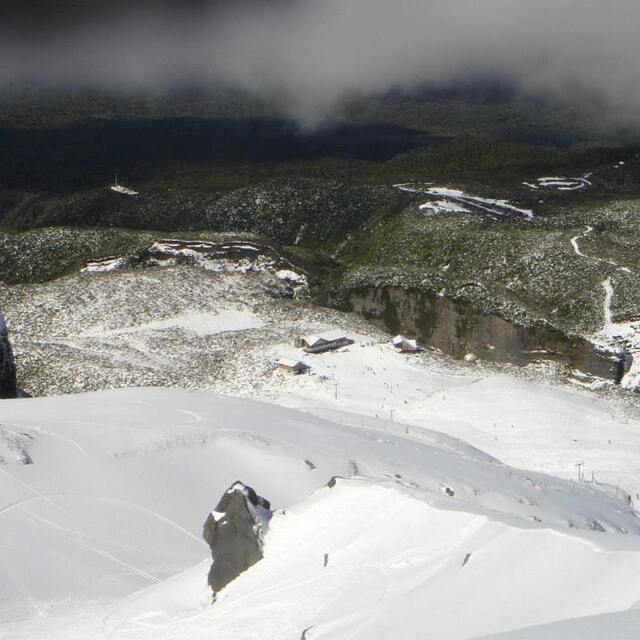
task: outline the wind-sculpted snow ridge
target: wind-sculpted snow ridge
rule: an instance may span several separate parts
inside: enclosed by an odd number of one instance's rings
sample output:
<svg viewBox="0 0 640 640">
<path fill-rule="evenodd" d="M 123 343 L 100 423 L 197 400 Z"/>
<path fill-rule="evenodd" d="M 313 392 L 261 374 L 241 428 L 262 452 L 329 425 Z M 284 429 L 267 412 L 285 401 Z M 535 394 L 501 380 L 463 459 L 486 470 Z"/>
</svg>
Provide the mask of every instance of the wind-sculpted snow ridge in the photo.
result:
<svg viewBox="0 0 640 640">
<path fill-rule="evenodd" d="M 294 410 L 241 399 L 176 390 L 129 390 L 5 403 L 2 421 L 13 430 L 33 435 L 30 466 L 15 461 L 0 467 L 3 480 L 0 511 L 0 591 L 0 635 L 16 640 L 108 639 L 115 640 L 276 639 L 300 637 L 346 639 L 424 638 L 427 633 L 442 640 L 470 638 L 569 618 L 628 609 L 640 599 L 640 521 L 623 497 L 594 486 L 512 468 L 460 441 L 423 429 L 419 437 L 386 430 L 386 421 L 370 420 L 357 427 Z M 199 537 L 202 520 L 214 500 L 238 477 L 259 488 L 276 510 L 264 539 L 264 558 L 219 592 L 214 606 L 206 585 L 207 549 Z"/>
<path fill-rule="evenodd" d="M 437 213 L 479 213 L 485 215 L 494 220 L 506 220 L 511 219 L 528 221 L 533 219 L 533 211 L 526 209 L 518 208 L 507 200 L 487 198 L 468 194 L 461 190 L 447 187 L 435 186 L 428 184 L 414 184 L 409 183 L 394 185 L 398 190 L 440 198 L 435 201 L 430 201 L 420 206 L 420 211 L 429 211 Z"/>
</svg>

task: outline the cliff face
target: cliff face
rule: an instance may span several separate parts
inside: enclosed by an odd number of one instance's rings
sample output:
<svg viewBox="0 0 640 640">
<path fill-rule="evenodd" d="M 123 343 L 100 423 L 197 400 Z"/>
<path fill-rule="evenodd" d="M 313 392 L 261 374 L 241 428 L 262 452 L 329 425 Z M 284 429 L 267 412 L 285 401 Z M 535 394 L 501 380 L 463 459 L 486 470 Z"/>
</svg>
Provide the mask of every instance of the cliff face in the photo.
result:
<svg viewBox="0 0 640 640">
<path fill-rule="evenodd" d="M 16 379 L 15 365 L 12 348 L 8 336 L 8 330 L 4 316 L 0 314 L 0 399 L 16 398 L 18 394 Z"/>
<path fill-rule="evenodd" d="M 568 372 L 581 372 L 591 377 L 619 383 L 631 364 L 631 358 L 622 353 L 606 352 L 584 338 L 567 335 L 559 330 L 546 326 L 525 326 L 510 322 L 498 316 L 484 313 L 467 304 L 419 291 L 389 286 L 356 289 L 349 291 L 350 310 L 357 312 L 391 333 L 406 332 L 417 337 L 422 345 L 436 348 L 451 356 L 461 359 L 471 353 L 480 360 L 524 366 L 537 361 L 551 361 L 568 368 Z"/>
</svg>

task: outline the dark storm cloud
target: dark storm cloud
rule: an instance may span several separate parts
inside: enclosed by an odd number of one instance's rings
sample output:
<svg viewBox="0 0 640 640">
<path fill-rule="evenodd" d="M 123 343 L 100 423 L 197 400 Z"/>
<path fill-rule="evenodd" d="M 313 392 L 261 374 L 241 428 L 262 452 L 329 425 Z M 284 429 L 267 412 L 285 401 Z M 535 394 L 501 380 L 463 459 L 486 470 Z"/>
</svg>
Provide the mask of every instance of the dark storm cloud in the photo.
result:
<svg viewBox="0 0 640 640">
<path fill-rule="evenodd" d="M 640 105 L 640 3 L 636 0 L 257 0 L 225 2 L 153 0 L 138 2 L 43 2 L 30 12 L 24 2 L 21 9 L 0 14 L 0 83 L 29 80 L 62 84 L 90 84 L 125 90 L 159 90 L 186 83 L 221 84 L 245 90 L 276 102 L 296 117 L 311 121 L 323 117 L 345 99 L 387 91 L 455 82 L 485 80 L 512 83 L 524 92 L 597 105 L 622 121 L 634 122 Z"/>
</svg>

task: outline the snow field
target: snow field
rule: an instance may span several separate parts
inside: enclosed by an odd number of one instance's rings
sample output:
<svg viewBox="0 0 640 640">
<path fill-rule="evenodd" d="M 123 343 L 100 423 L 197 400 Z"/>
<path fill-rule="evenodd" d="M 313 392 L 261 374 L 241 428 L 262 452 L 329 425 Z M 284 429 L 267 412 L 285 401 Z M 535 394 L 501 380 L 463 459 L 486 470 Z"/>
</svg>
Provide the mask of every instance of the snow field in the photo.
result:
<svg viewBox="0 0 640 640">
<path fill-rule="evenodd" d="M 420 206 L 420 210 L 441 213 L 464 213 L 477 212 L 486 214 L 493 218 L 519 218 L 530 221 L 533 217 L 532 210 L 518 208 L 505 199 L 492 199 L 468 194 L 461 190 L 447 187 L 434 186 L 430 184 L 423 185 L 405 184 L 396 184 L 395 187 L 402 191 L 442 198 L 440 200 L 426 203 Z"/>
<path fill-rule="evenodd" d="M 390 344 L 378 344 L 356 334 L 356 344 L 341 351 L 305 357 L 305 362 L 312 366 L 311 375 L 294 379 L 280 375 L 273 381 L 280 385 L 280 393 L 273 400 L 346 424 L 369 424 L 366 417 L 379 418 L 389 432 L 408 433 L 419 438 L 422 430 L 434 430 L 468 443 L 512 466 L 532 469 L 570 479 L 577 479 L 577 463 L 583 462 L 582 475 L 586 480 L 620 487 L 620 494 L 629 493 L 635 505 L 640 504 L 640 476 L 636 462 L 640 453 L 640 426 L 637 420 L 628 416 L 613 402 L 567 385 L 558 387 L 489 372 L 481 368 L 446 367 L 433 356 L 426 354 L 413 355 L 397 354 Z M 282 344 L 275 352 L 295 357 L 297 350 Z"/>
<path fill-rule="evenodd" d="M 368 638 L 415 637 L 432 628 L 443 638 L 467 638 L 565 618 L 630 608 L 640 597 L 640 521 L 619 497 L 595 487 L 507 467 L 477 449 L 437 432 L 423 430 L 417 436 L 389 432 L 384 421 L 372 419 L 355 426 L 276 406 L 202 393 L 161 389 L 134 389 L 2 404 L 4 425 L 31 437 L 25 446 L 33 464 L 22 464 L 16 455 L 1 470 L 0 537 L 11 544 L 0 549 L 0 635 L 13 639 L 188 638 L 269 638 L 296 637 L 312 625 L 311 638 Z M 264 560 L 223 590 L 215 607 L 207 605 L 206 576 L 208 549 L 200 540 L 202 522 L 224 490 L 238 478 L 254 486 L 280 510 L 270 527 Z M 334 475 L 347 476 L 330 490 L 323 485 Z"/>
</svg>

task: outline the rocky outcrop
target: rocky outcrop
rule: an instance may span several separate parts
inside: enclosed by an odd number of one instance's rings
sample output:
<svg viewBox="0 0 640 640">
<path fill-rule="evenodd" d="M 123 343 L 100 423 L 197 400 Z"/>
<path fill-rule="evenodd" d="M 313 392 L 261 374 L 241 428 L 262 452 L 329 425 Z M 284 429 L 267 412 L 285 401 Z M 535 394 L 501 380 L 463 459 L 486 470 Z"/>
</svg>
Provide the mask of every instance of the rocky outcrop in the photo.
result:
<svg viewBox="0 0 640 640">
<path fill-rule="evenodd" d="M 250 487 L 240 482 L 235 482 L 223 495 L 214 511 L 210 513 L 204 525 L 203 537 L 211 549 L 213 563 L 209 572 L 208 581 L 214 595 L 250 567 L 263 558 L 263 538 L 272 515 L 269 501 L 261 497 Z"/>
<path fill-rule="evenodd" d="M 16 398 L 18 394 L 15 365 L 12 348 L 9 339 L 7 326 L 4 316 L 0 313 L 0 399 Z"/>
<path fill-rule="evenodd" d="M 618 383 L 629 369 L 630 361 L 622 355 L 601 349 L 585 338 L 569 335 L 548 325 L 525 326 L 479 310 L 473 304 L 460 302 L 432 293 L 392 286 L 351 289 L 349 293 L 349 310 L 357 312 L 392 333 L 406 331 L 416 336 L 423 345 L 435 348 L 453 357 L 525 366 L 534 362 L 549 361 L 565 367 L 571 373 Z"/>
</svg>

